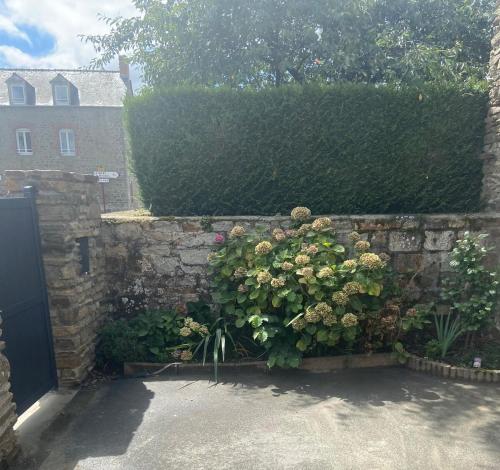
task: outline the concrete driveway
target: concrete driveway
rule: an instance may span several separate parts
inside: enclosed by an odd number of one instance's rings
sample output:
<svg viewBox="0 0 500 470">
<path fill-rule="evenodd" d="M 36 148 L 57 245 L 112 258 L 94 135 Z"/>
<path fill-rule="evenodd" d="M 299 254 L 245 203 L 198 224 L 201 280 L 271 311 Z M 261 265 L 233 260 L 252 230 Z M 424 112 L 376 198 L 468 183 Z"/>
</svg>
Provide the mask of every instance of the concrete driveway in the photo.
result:
<svg viewBox="0 0 500 470">
<path fill-rule="evenodd" d="M 499 385 L 454 383 L 399 368 L 347 370 L 329 374 L 315 374 L 299 371 L 277 371 L 270 374 L 254 371 L 224 371 L 223 383 L 214 385 L 205 378 L 183 374 L 152 379 L 125 379 L 81 391 L 62 414 L 44 434 L 35 454 L 19 463 L 18 469 L 68 470 L 77 469 L 127 470 L 186 469 L 438 469 L 500 469 L 500 389 Z"/>
</svg>

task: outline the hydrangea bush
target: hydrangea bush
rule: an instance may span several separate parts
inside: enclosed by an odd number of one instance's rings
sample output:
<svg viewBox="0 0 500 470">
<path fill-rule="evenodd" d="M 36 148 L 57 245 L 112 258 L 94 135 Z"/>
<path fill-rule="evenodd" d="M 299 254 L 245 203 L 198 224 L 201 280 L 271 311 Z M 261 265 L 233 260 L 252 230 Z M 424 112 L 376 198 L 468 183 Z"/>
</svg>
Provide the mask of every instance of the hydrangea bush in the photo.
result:
<svg viewBox="0 0 500 470">
<path fill-rule="evenodd" d="M 291 212 L 291 229 L 275 228 L 270 235 L 264 228 L 248 234 L 243 226 L 235 226 L 219 249 L 208 256 L 214 287 L 213 299 L 221 307 L 221 315 L 239 328 L 249 324 L 253 330 L 253 338 L 268 350 L 268 365 L 298 367 L 304 354 L 324 354 L 330 352 L 367 352 L 394 345 L 401 330 L 400 306 L 395 298 L 387 254 L 376 254 L 370 251 L 370 244 L 354 231 L 349 236 L 349 247 L 338 243 L 332 220 L 326 217 L 311 219 L 310 209 L 298 207 Z"/>
</svg>

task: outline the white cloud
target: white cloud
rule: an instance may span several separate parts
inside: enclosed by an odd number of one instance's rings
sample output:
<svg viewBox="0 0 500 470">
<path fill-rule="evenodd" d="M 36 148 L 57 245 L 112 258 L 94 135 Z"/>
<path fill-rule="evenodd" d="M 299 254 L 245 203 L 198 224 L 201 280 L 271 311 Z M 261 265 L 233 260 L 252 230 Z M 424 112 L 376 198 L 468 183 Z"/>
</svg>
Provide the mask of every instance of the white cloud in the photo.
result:
<svg viewBox="0 0 500 470">
<path fill-rule="evenodd" d="M 19 38 L 23 40 L 27 43 L 31 45 L 31 41 L 27 34 L 19 29 L 16 25 L 9 17 L 0 14 L 0 31 L 4 31 L 6 33 L 10 36 Z"/>
<path fill-rule="evenodd" d="M 27 25 L 35 27 L 49 34 L 54 38 L 55 44 L 54 49 L 42 56 L 32 56 L 15 47 L 0 44 L 0 53 L 4 62 L 7 66 L 16 67 L 76 68 L 88 66 L 95 53 L 91 45 L 82 42 L 77 35 L 100 34 L 107 32 L 109 27 L 97 18 L 99 14 L 112 17 L 118 16 L 129 17 L 138 13 L 130 0 L 3 0 L 4 10 L 0 18 L 0 28 L 10 35 L 26 40 L 25 34 L 15 25 Z M 116 68 L 118 64 L 112 63 L 109 68 Z"/>
</svg>

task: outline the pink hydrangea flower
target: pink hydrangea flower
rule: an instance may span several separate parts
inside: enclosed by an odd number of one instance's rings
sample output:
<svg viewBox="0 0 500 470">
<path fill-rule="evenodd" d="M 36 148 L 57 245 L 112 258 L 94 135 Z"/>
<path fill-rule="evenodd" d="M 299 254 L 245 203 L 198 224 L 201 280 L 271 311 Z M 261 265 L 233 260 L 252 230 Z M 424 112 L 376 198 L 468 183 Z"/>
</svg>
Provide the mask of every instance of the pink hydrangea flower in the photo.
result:
<svg viewBox="0 0 500 470">
<path fill-rule="evenodd" d="M 215 243 L 219 244 L 223 244 L 225 242 L 225 238 L 223 234 L 219 233 L 217 233 L 215 237 Z"/>
</svg>

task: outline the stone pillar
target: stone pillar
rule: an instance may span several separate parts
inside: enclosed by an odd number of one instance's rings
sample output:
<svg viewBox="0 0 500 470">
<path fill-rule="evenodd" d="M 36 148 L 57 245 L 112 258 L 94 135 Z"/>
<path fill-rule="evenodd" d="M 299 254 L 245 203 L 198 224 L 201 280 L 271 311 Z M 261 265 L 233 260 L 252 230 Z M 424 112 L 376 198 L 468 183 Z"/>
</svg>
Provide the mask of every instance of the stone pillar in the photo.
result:
<svg viewBox="0 0 500 470">
<path fill-rule="evenodd" d="M 60 385 L 74 385 L 81 382 L 94 365 L 95 347 L 97 332 L 105 316 L 105 308 L 102 301 L 106 291 L 104 279 L 105 275 L 103 249 L 101 237 L 101 214 L 98 199 L 98 187 L 95 176 L 85 176 L 59 171 L 6 171 L 6 185 L 12 194 L 20 193 L 25 185 L 35 187 L 43 260 L 45 269 L 56 361 Z"/>
<path fill-rule="evenodd" d="M 494 211 L 500 211 L 500 0 L 497 1 L 495 16 L 493 23 L 493 34 L 491 44 L 491 50 L 489 70 L 490 87 L 489 96 L 489 108 L 486 120 L 486 133 L 482 158 L 484 162 L 483 170 L 484 174 L 482 192 L 482 198 L 487 210 Z"/>
<path fill-rule="evenodd" d="M 15 411 L 15 405 L 12 400 L 12 394 L 10 391 L 10 366 L 8 361 L 3 352 L 5 348 L 5 343 L 0 340 L 0 468 L 3 468 L 2 464 L 7 463 L 14 457 L 17 451 L 17 442 L 13 427 L 17 419 Z M 1 337 L 1 329 L 0 334 Z"/>
</svg>

